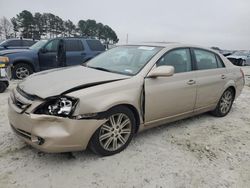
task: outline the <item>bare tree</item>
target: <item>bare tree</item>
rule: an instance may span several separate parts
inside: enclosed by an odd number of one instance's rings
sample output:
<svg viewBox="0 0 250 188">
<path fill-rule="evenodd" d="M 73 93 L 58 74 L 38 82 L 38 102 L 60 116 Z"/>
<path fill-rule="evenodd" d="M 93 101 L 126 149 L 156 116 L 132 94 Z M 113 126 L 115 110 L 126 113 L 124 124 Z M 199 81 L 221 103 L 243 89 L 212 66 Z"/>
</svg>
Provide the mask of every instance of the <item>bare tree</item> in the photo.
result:
<svg viewBox="0 0 250 188">
<path fill-rule="evenodd" d="M 12 33 L 13 27 L 11 23 L 6 17 L 2 17 L 0 20 L 0 25 L 1 33 L 5 36 L 3 37 L 8 38 L 10 37 Z"/>
</svg>

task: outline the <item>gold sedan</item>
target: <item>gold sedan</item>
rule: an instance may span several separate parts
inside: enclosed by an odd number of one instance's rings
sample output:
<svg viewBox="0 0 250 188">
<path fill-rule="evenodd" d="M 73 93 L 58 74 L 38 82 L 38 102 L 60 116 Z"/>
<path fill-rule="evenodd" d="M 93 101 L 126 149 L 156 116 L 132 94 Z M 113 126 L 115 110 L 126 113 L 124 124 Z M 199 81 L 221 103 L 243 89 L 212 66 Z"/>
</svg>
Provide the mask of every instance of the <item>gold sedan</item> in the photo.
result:
<svg viewBox="0 0 250 188">
<path fill-rule="evenodd" d="M 95 153 L 102 155 L 110 155 L 118 153 L 126 148 L 135 134 L 143 130 L 206 112 L 212 112 L 214 116 L 222 117 L 228 114 L 236 97 L 240 95 L 244 85 L 244 75 L 240 68 L 235 66 L 223 56 L 209 49 L 194 46 L 171 43 L 144 44 L 120 46 L 107 51 L 89 61 L 81 66 L 77 66 L 41 72 L 30 76 L 14 89 L 9 99 L 9 123 L 18 136 L 34 147 L 46 152 L 63 152 L 83 150 L 89 146 Z"/>
</svg>

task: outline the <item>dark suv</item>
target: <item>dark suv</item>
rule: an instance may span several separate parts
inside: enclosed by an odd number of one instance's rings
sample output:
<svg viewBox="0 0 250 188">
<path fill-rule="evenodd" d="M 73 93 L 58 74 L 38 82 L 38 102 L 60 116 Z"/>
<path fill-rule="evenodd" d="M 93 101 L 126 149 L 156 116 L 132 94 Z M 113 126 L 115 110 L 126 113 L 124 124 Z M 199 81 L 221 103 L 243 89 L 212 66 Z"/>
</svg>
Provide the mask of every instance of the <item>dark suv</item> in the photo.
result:
<svg viewBox="0 0 250 188">
<path fill-rule="evenodd" d="M 23 49 L 28 48 L 36 43 L 37 41 L 30 39 L 8 39 L 6 40 L 1 42 L 0 45 L 0 50 L 13 49 Z"/>
<path fill-rule="evenodd" d="M 95 39 L 75 38 L 57 38 L 49 40 L 41 40 L 32 46 L 28 49 L 16 50 L 5 50 L 0 52 L 0 56 L 8 57 L 9 63 L 12 67 L 12 73 L 14 78 L 18 79 L 22 79 L 28 76 L 34 72 L 38 72 L 41 71 L 60 67 L 57 56 L 58 54 L 59 44 L 64 44 L 66 53 L 65 61 L 66 61 L 64 66 L 69 66 L 78 65 L 85 62 L 106 50 L 100 41 Z"/>
</svg>

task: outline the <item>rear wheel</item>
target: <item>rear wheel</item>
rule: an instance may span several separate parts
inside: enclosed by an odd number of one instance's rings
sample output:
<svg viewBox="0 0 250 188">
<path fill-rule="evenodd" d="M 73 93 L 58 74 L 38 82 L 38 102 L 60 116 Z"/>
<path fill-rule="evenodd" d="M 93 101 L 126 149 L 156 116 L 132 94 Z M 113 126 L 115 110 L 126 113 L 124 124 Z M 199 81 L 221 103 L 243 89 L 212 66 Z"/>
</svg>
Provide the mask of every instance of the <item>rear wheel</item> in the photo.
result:
<svg viewBox="0 0 250 188">
<path fill-rule="evenodd" d="M 107 156 L 115 154 L 120 152 L 126 148 L 130 142 L 134 134 L 135 130 L 135 119 L 133 113 L 127 108 L 122 106 L 112 109 L 108 114 L 108 120 L 98 129 L 97 130 L 92 137 L 90 143 L 90 147 L 94 153 L 101 155 L 106 156 Z"/>
<path fill-rule="evenodd" d="M 15 65 L 13 69 L 13 77 L 16 79 L 23 79 L 32 74 L 33 72 L 33 70 L 31 66 L 24 63 L 19 63 Z"/>
<path fill-rule="evenodd" d="M 223 94 L 220 99 L 220 100 L 217 105 L 216 109 L 213 111 L 212 112 L 213 115 L 219 117 L 223 117 L 227 115 L 230 111 L 234 100 L 235 94 L 233 89 L 232 88 L 228 88 Z"/>
<path fill-rule="evenodd" d="M 0 81 L 0 93 L 3 93 L 6 89 L 8 86 L 5 82 Z"/>
</svg>

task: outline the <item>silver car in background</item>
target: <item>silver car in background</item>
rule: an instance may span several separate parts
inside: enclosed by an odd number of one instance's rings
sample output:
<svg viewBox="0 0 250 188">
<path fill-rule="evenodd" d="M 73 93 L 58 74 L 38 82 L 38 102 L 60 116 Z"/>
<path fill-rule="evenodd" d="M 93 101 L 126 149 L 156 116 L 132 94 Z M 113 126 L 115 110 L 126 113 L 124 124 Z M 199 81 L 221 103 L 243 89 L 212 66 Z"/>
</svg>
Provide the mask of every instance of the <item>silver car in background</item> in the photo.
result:
<svg viewBox="0 0 250 188">
<path fill-rule="evenodd" d="M 143 44 L 119 46 L 103 53 L 81 66 L 50 70 L 32 75 L 18 85 L 13 91 L 9 99 L 9 121 L 14 132 L 27 143 L 45 152 L 63 152 L 85 150 L 88 146 L 96 153 L 102 155 L 111 155 L 119 152 L 126 148 L 136 133 L 160 125 L 206 112 L 210 112 L 217 117 L 222 117 L 228 114 L 234 101 L 240 94 L 244 86 L 244 75 L 240 68 L 234 65 L 222 55 L 212 50 L 190 45 L 186 45 L 171 43 L 150 43 Z"/>
</svg>

